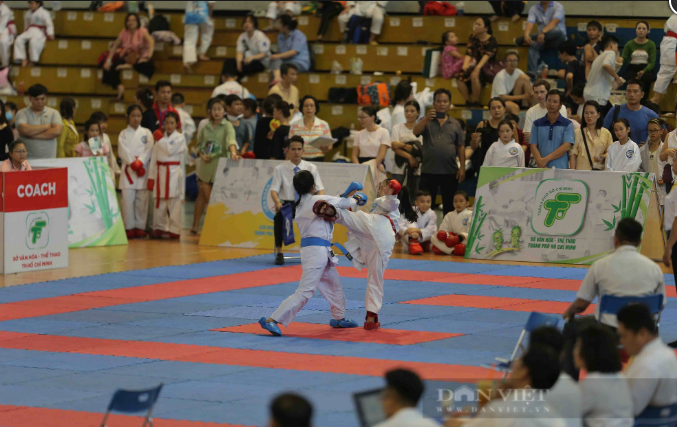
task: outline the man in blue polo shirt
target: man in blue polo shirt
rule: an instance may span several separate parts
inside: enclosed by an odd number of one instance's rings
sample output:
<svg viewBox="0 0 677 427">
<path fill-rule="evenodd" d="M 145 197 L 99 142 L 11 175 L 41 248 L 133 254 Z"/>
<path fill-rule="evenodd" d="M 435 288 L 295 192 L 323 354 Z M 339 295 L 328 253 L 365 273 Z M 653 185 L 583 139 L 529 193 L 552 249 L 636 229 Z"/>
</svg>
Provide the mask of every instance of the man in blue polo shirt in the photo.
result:
<svg viewBox="0 0 677 427">
<path fill-rule="evenodd" d="M 547 115 L 533 122 L 531 131 L 530 142 L 531 152 L 539 168 L 550 168 L 569 169 L 568 153 L 574 143 L 574 128 L 572 122 L 561 115 L 560 110 L 562 103 L 562 96 L 560 91 L 556 89 L 552 89 L 548 93 L 546 100 Z"/>
<path fill-rule="evenodd" d="M 524 36 L 514 40 L 517 46 L 529 46 L 527 71 L 535 76 L 536 74 L 541 52 L 545 49 L 557 49 L 560 43 L 564 42 L 567 38 L 564 8 L 559 2 L 553 1 L 541 1 L 530 8 L 526 26 L 524 30 Z M 532 38 L 531 32 L 534 26 L 537 26 L 538 31 L 538 35 Z M 538 79 L 543 76 L 537 76 Z"/>
<path fill-rule="evenodd" d="M 614 141 L 616 140 L 613 128 L 613 121 L 617 118 L 626 118 L 630 124 L 631 132 L 631 139 L 640 146 L 644 145 L 648 139 L 648 121 L 654 118 L 658 118 L 658 115 L 652 110 L 644 106 L 642 106 L 640 102 L 644 94 L 644 88 L 641 82 L 635 79 L 632 79 L 627 82 L 626 93 L 627 104 L 613 106 L 607 114 L 604 120 L 603 126 L 611 131 Z M 618 113 L 615 112 L 618 108 Z"/>
</svg>

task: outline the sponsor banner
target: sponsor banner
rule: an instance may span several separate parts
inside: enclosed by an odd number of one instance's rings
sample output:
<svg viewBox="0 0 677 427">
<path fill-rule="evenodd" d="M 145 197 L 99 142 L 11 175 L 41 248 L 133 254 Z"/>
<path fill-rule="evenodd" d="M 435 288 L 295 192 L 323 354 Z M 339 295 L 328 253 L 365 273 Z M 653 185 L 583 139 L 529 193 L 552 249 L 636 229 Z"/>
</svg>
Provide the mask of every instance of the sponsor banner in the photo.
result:
<svg viewBox="0 0 677 427">
<path fill-rule="evenodd" d="M 41 168 L 57 168 L 64 167 L 68 169 L 68 191 L 67 195 L 68 203 L 68 240 L 70 248 L 116 245 L 128 244 L 127 240 L 115 188 L 107 161 L 104 157 L 41 159 L 30 162 L 32 167 L 47 170 Z"/>
<path fill-rule="evenodd" d="M 575 264 L 590 264 L 614 250 L 613 240 L 616 224 L 623 218 L 632 217 L 645 226 L 643 253 L 655 258 L 662 247 L 662 228 L 654 174 L 613 172 L 483 167 L 480 172 L 473 216 L 467 245 L 466 258 Z"/>
<path fill-rule="evenodd" d="M 274 169 L 283 161 L 243 159 L 237 162 L 226 159 L 220 159 L 218 169 L 200 239 L 200 245 L 257 248 L 273 250 L 274 244 L 273 228 L 274 204 L 270 194 Z M 340 195 L 352 181 L 358 181 L 364 185 L 364 192 L 372 202 L 377 192 L 368 166 L 343 163 L 315 163 L 327 195 Z M 334 241 L 343 243 L 347 240 L 345 227 L 337 225 L 334 232 Z M 294 232 L 297 236 L 295 245 L 284 247 L 284 250 L 300 248 L 300 233 L 294 221 Z M 362 209 L 369 207 L 372 203 L 368 203 Z"/>
</svg>

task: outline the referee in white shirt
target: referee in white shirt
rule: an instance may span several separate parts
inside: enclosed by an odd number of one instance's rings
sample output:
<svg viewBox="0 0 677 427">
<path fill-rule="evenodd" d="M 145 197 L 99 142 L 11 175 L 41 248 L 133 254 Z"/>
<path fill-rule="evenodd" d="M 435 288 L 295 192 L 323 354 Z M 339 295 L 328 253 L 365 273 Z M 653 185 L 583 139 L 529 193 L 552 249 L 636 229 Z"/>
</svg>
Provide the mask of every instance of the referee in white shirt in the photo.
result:
<svg viewBox="0 0 677 427">
<path fill-rule="evenodd" d="M 316 195 L 323 195 L 325 190 L 315 165 L 302 159 L 305 144 L 303 138 L 299 136 L 291 136 L 287 142 L 288 156 L 289 160 L 277 166 L 274 170 L 270 193 L 272 199 L 275 204 L 274 229 L 274 234 L 276 250 L 276 254 L 275 265 L 284 265 L 284 257 L 282 252 L 283 234 L 283 218 L 281 212 L 282 206 L 291 202 L 293 208 L 292 212 L 295 213 L 295 206 L 294 202 L 298 200 L 298 196 L 295 191 L 293 185 L 293 179 L 296 173 L 305 170 L 312 173 L 317 191 Z"/>
<path fill-rule="evenodd" d="M 628 380 L 632 398 L 634 416 L 638 417 L 645 409 L 653 407 L 661 407 L 677 403 L 677 358 L 673 350 L 664 343 L 658 335 L 656 323 L 647 306 L 643 304 L 631 304 L 621 309 L 617 316 L 619 337 L 621 343 L 629 355 L 634 357 L 625 373 Z"/>
</svg>

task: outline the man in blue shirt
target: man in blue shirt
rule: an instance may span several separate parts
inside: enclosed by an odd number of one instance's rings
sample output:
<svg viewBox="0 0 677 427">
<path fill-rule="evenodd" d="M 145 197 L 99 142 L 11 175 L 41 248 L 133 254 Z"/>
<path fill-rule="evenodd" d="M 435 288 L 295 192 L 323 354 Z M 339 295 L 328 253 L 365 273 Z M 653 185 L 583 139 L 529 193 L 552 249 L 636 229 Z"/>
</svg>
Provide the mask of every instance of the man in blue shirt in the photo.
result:
<svg viewBox="0 0 677 427">
<path fill-rule="evenodd" d="M 644 89 L 642 83 L 636 79 L 632 79 L 627 82 L 626 93 L 627 104 L 617 105 L 610 109 L 605 118 L 603 124 L 605 128 L 609 129 L 615 141 L 618 139 L 614 136 L 613 125 L 613 121 L 617 118 L 623 118 L 627 119 L 630 125 L 631 132 L 630 139 L 640 146 L 644 145 L 648 139 L 648 121 L 654 118 L 658 118 L 658 115 L 652 110 L 639 104 L 644 94 Z M 614 116 L 618 108 L 618 113 L 616 118 Z"/>
<path fill-rule="evenodd" d="M 562 96 L 558 89 L 553 89 L 548 92 L 546 100 L 546 107 L 548 111 L 546 116 L 534 121 L 532 125 L 530 140 L 530 144 L 531 152 L 539 168 L 548 168 L 569 169 L 568 153 L 575 142 L 574 135 L 574 128 L 572 122 L 561 115 L 560 110 L 562 103 Z"/>
<path fill-rule="evenodd" d="M 529 11 L 528 18 L 523 37 L 515 39 L 516 46 L 529 46 L 528 61 L 528 72 L 539 78 L 543 76 L 536 76 L 540 56 L 540 52 L 546 49 L 557 49 L 560 43 L 564 42 L 567 37 L 564 9 L 560 3 L 555 1 L 540 1 L 539 3 L 531 7 Z M 535 24 L 538 30 L 538 35 L 533 40 L 530 34 Z"/>
</svg>

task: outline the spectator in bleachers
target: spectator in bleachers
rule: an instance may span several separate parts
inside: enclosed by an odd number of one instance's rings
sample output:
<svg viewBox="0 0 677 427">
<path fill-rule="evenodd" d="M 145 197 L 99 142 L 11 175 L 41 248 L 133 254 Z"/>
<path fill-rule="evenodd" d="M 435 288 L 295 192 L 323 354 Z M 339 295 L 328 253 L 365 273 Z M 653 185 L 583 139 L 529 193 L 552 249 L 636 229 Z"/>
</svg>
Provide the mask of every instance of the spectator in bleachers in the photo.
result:
<svg viewBox="0 0 677 427">
<path fill-rule="evenodd" d="M 642 413 L 646 408 L 662 407 L 677 403 L 677 359 L 673 350 L 664 343 L 658 335 L 656 322 L 648 307 L 643 304 L 631 304 L 622 308 L 617 314 L 618 330 L 620 341 L 627 353 L 634 358 L 625 372 L 632 398 L 633 412 L 636 417 Z"/>
<path fill-rule="evenodd" d="M 11 47 L 17 34 L 17 30 L 14 21 L 14 13 L 10 7 L 3 0 L 0 4 L 0 64 L 2 67 L 6 67 L 10 65 L 10 61 Z"/>
<path fill-rule="evenodd" d="M 272 148 L 270 158 L 276 160 L 285 160 L 286 156 L 286 150 L 288 146 L 289 133 L 290 129 L 289 123 L 290 111 L 289 104 L 281 100 L 275 103 L 273 109 L 273 118 L 279 122 L 279 126 L 275 130 L 271 130 L 268 136 L 272 141 Z M 298 134 L 297 138 L 301 138 Z"/>
<path fill-rule="evenodd" d="M 640 81 L 634 79 L 627 82 L 625 95 L 628 103 L 611 107 L 604 119 L 604 126 L 612 132 L 613 121 L 619 118 L 623 118 L 627 119 L 632 130 L 631 138 L 641 147 L 648 139 L 648 123 L 650 119 L 658 118 L 658 115 L 653 111 L 640 103 L 644 95 L 644 87 Z"/>
<path fill-rule="evenodd" d="M 63 128 L 57 142 L 57 158 L 66 158 L 75 157 L 75 147 L 79 142 L 79 134 L 74 121 L 74 117 L 76 110 L 75 102 L 72 98 L 66 97 L 61 100 L 60 105 L 60 113 L 62 118 Z"/>
<path fill-rule="evenodd" d="M 405 369 L 394 369 L 385 373 L 385 379 L 386 383 L 381 401 L 384 415 L 388 418 L 373 427 L 439 427 L 439 424 L 435 421 L 422 415 L 417 408 L 420 400 L 423 395 L 425 387 L 421 379 L 415 372 Z"/>
<path fill-rule="evenodd" d="M 489 1 L 494 11 L 494 15 L 489 18 L 491 22 L 495 22 L 497 20 L 502 16 L 511 18 L 513 22 L 517 22 L 520 19 L 525 7 L 526 2 L 522 1 Z"/>
<path fill-rule="evenodd" d="M 184 19 L 183 63 L 187 72 L 192 73 L 191 66 L 199 60 L 206 61 L 210 59 L 206 54 L 211 44 L 214 32 L 213 11 L 214 5 L 217 1 L 186 1 L 186 9 Z M 197 45 L 198 35 L 202 39 L 198 55 L 197 51 Z"/>
<path fill-rule="evenodd" d="M 28 1 L 29 11 L 25 14 L 24 19 L 25 28 L 23 33 L 18 36 L 14 43 L 14 62 L 20 62 L 23 67 L 34 64 L 38 62 L 45 45 L 46 40 L 55 40 L 54 25 L 50 13 L 43 6 L 44 1 Z M 26 44 L 29 44 L 29 54 L 27 59 L 26 50 Z"/>
<path fill-rule="evenodd" d="M 152 106 L 158 120 L 158 128 L 164 130 L 164 118 L 168 112 L 173 112 L 179 115 L 171 104 L 172 92 L 172 83 L 166 80 L 158 80 L 155 85 L 155 91 L 156 93 L 155 102 Z M 182 131 L 182 124 L 179 118 L 177 125 L 177 130 Z M 159 138 L 155 139 L 159 141 Z"/>
<path fill-rule="evenodd" d="M 272 30 L 274 25 L 275 20 L 283 16 L 288 16 L 292 18 L 301 14 L 302 8 L 299 1 L 274 1 L 270 2 L 267 10 L 266 16 L 269 20 L 269 26 L 264 30 Z"/>
<path fill-rule="evenodd" d="M 251 98 L 245 98 L 242 100 L 244 108 L 243 115 L 243 120 L 247 125 L 250 129 L 251 134 L 253 138 L 255 138 L 255 132 L 257 120 L 257 113 L 258 105 L 256 100 Z M 254 140 L 252 138 L 252 151 L 253 149 Z"/>
<path fill-rule="evenodd" d="M 238 37 L 236 47 L 236 58 L 229 58 L 224 61 L 224 69 L 230 70 L 230 77 L 234 77 L 236 71 L 238 80 L 245 76 L 255 74 L 264 71 L 269 66 L 269 61 L 271 44 L 267 35 L 262 31 L 258 29 L 258 18 L 252 15 L 246 15 L 242 25 L 244 32 Z"/>
<path fill-rule="evenodd" d="M 5 104 L 6 110 L 5 117 L 6 117 L 14 135 L 14 140 L 19 138 L 18 130 L 16 128 L 16 116 L 18 109 L 15 103 L 11 101 L 7 101 Z"/>
<path fill-rule="evenodd" d="M 515 42 L 517 46 L 529 46 L 528 61 L 528 71 L 535 76 L 538 68 L 540 57 L 540 52 L 546 49 L 557 49 L 560 43 L 564 42 L 567 37 L 564 8 L 561 3 L 554 1 L 541 1 L 530 8 L 528 18 L 523 37 L 517 38 Z M 536 38 L 532 40 L 531 33 L 535 25 L 539 33 Z"/>
<path fill-rule="evenodd" d="M 445 31 L 442 36 L 442 49 L 440 67 L 441 65 L 442 75 L 445 79 L 450 79 L 456 77 L 461 71 L 464 61 L 464 55 L 460 53 L 457 47 L 459 40 L 455 33 L 451 31 Z"/>
<path fill-rule="evenodd" d="M 158 129 L 158 121 L 157 116 L 153 107 L 155 98 L 152 91 L 146 88 L 140 88 L 135 94 L 135 103 L 139 105 L 142 109 L 142 119 L 141 126 L 154 132 Z"/>
<path fill-rule="evenodd" d="M 281 96 L 283 100 L 287 102 L 290 106 L 292 114 L 293 116 L 301 107 L 299 104 L 299 89 L 293 84 L 296 82 L 299 69 L 294 63 L 286 63 L 281 66 L 281 78 L 275 85 L 270 88 L 268 95 L 277 94 Z"/>
<path fill-rule="evenodd" d="M 290 393 L 286 393 L 277 396 L 270 404 L 270 414 L 269 427 L 311 427 L 311 422 L 313 414 L 313 408 L 310 402 L 300 395 Z"/>
<path fill-rule="evenodd" d="M 548 81 L 543 79 L 538 79 L 533 83 L 532 87 L 535 99 L 539 103 L 527 110 L 523 130 L 526 142 L 530 144 L 530 139 L 533 122 L 545 116 L 548 112 L 546 101 L 550 89 L 550 85 Z M 566 108 L 562 105 L 559 112 L 563 117 L 567 118 Z"/>
<path fill-rule="evenodd" d="M 663 207 L 666 194 L 666 187 L 663 178 L 664 169 L 667 165 L 660 160 L 660 155 L 663 149 L 663 131 L 664 122 L 659 118 L 655 118 L 648 121 L 648 141 L 641 147 L 640 151 L 642 162 L 640 171 L 655 174 L 658 188 L 659 202 Z"/>
<path fill-rule="evenodd" d="M 594 100 L 598 102 L 602 108 L 602 112 L 604 116 L 613 107 L 608 101 L 614 84 L 619 88 L 624 82 L 617 73 L 618 38 L 608 35 L 603 38 L 604 51 L 593 61 L 584 91 L 584 97 L 586 101 Z"/>
<path fill-rule="evenodd" d="M 574 146 L 569 154 L 570 158 L 570 169 L 585 170 L 603 170 L 605 167 L 605 162 L 608 148 L 613 142 L 612 135 L 606 128 L 602 127 L 601 112 L 601 108 L 596 101 L 587 101 L 584 106 L 583 115 L 585 122 L 585 126 L 575 130 L 575 141 Z"/>
<path fill-rule="evenodd" d="M 677 67 L 675 51 L 677 50 L 677 15 L 673 14 L 666 22 L 664 27 L 665 35 L 661 41 L 660 50 L 660 66 L 655 83 L 653 88 L 654 94 L 651 99 L 652 103 L 659 104 L 669 85 L 672 81 L 677 71 Z"/>
<path fill-rule="evenodd" d="M 584 65 L 587 79 L 593 62 L 597 57 L 600 54 L 604 51 L 602 40 L 604 34 L 602 24 L 595 20 L 588 22 L 587 27 L 588 42 L 583 47 L 584 52 L 582 59 L 582 64 Z"/>
<path fill-rule="evenodd" d="M 491 63 L 496 62 L 496 56 L 498 45 L 496 38 L 492 34 L 491 22 L 485 17 L 479 17 L 475 22 L 474 27 L 474 33 L 470 35 L 467 46 L 461 75 L 457 78 L 458 88 L 465 100 L 466 107 L 481 107 L 480 98 L 480 93 L 483 86 L 487 83 L 493 81 L 493 77 L 489 77 L 484 67 Z M 471 85 L 472 93 L 468 87 L 469 82 Z"/>
<path fill-rule="evenodd" d="M 353 163 L 358 164 L 366 163 L 371 160 L 375 160 L 376 165 L 381 165 L 385 158 L 387 152 L 391 145 L 390 137 L 389 133 L 386 129 L 379 126 L 381 120 L 377 118 L 377 111 L 374 107 L 368 106 L 361 108 L 358 114 L 358 119 L 363 129 L 358 132 L 354 139 L 351 159 Z"/>
<path fill-rule="evenodd" d="M 504 118 L 506 111 L 506 103 L 500 98 L 496 97 L 491 99 L 488 105 L 488 109 L 491 116 L 489 120 L 481 121 L 477 126 L 475 131 L 471 136 L 470 147 L 472 151 L 471 159 L 473 174 L 473 178 L 479 173 L 480 168 L 484 163 L 486 154 L 490 147 L 500 138 L 498 129 L 499 125 Z"/>
<path fill-rule="evenodd" d="M 656 80 L 655 70 L 657 49 L 655 44 L 652 40 L 648 39 L 650 28 L 647 21 L 638 21 L 636 25 L 636 38 L 627 42 L 625 45 L 622 53 L 623 63 L 627 65 L 625 77 L 628 81 L 635 79 L 639 80 L 646 89 L 649 89 L 651 83 Z M 650 90 L 646 90 L 644 95 L 641 101 L 646 101 Z"/>
<path fill-rule="evenodd" d="M 567 115 L 567 118 L 580 120 L 582 122 L 584 104 L 586 102 L 583 95 L 584 93 L 585 83 L 578 83 L 574 85 L 571 91 L 570 96 L 571 101 L 573 101 L 572 116 Z"/>
<path fill-rule="evenodd" d="M 316 38 L 317 41 L 321 41 L 326 34 L 327 31 L 332 20 L 339 16 L 346 8 L 346 1 L 320 1 L 318 4 L 319 12 L 321 15 L 321 19 Z"/>
<path fill-rule="evenodd" d="M 242 121 L 243 115 L 243 109 L 244 109 L 242 101 L 237 95 L 228 95 L 225 97 L 227 118 L 232 125 L 235 131 L 236 139 L 238 146 L 238 151 L 241 156 L 249 150 L 251 142 L 252 136 L 248 126 Z"/>
<path fill-rule="evenodd" d="M 129 13 L 125 20 L 125 27 L 119 34 L 108 53 L 107 57 L 103 65 L 103 75 L 102 82 L 117 90 L 117 96 L 118 100 L 123 100 L 124 96 L 124 86 L 120 78 L 120 71 L 127 69 L 133 69 L 150 79 L 154 73 L 155 69 L 152 57 L 154 51 L 155 43 L 154 39 L 149 34 L 147 28 L 141 27 L 138 14 L 134 13 Z M 17 59 L 16 52 L 16 48 L 17 44 L 15 42 L 15 60 Z M 123 51 L 118 55 L 117 53 L 120 48 Z"/>
<path fill-rule="evenodd" d="M 310 57 L 308 48 L 307 39 L 304 33 L 297 29 L 298 22 L 288 15 L 284 15 L 279 18 L 279 30 L 277 47 L 278 53 L 270 55 L 270 67 L 273 72 L 273 84 L 279 83 L 281 79 L 281 67 L 286 64 L 293 65 L 297 72 L 304 72 L 310 70 Z"/>
<path fill-rule="evenodd" d="M 33 170 L 26 160 L 28 154 L 26 144 L 21 140 L 14 140 L 9 146 L 9 158 L 5 159 L 0 165 L 0 172 L 7 172 L 20 171 Z"/>
<path fill-rule="evenodd" d="M 381 127 L 385 128 L 392 135 L 393 129 L 398 125 L 406 122 L 404 108 L 404 104 L 414 99 L 413 92 L 413 88 L 410 82 L 403 80 L 398 82 L 393 92 L 393 96 L 391 100 L 392 112 L 391 110 L 389 120 L 381 124 Z M 389 150 L 386 155 L 385 164 L 386 170 L 392 173 L 395 168 L 394 150 Z M 403 181 L 397 180 L 401 183 Z"/>
<path fill-rule="evenodd" d="M 250 92 L 238 82 L 238 72 L 235 64 L 230 60 L 226 60 L 223 65 L 221 75 L 221 80 L 222 84 L 216 87 L 213 91 L 211 97 L 214 98 L 220 95 L 236 95 L 244 99 L 251 97 Z"/>
<path fill-rule="evenodd" d="M 533 122 L 531 131 L 530 141 L 531 153 L 535 160 L 536 164 L 539 168 L 546 168 L 569 169 L 569 164 L 568 153 L 575 142 L 574 133 L 574 127 L 571 121 L 561 115 L 560 110 L 562 107 L 562 95 L 560 91 L 556 89 L 551 89 L 546 96 L 547 115 Z"/>
<path fill-rule="evenodd" d="M 603 295 L 630 296 L 645 296 L 659 293 L 663 294 L 665 302 L 665 283 L 663 273 L 656 263 L 640 253 L 638 249 L 641 243 L 643 229 L 641 224 L 632 218 L 624 218 L 617 223 L 614 239 L 615 250 L 612 254 L 601 259 L 592 264 L 577 294 L 577 298 L 563 314 L 563 318 L 568 319 L 576 314 L 584 312 L 595 298 L 599 298 Z M 617 324 L 615 315 L 604 313 L 601 318 L 601 323 L 615 328 Z M 599 318 L 599 303 L 595 309 L 595 318 Z"/>
<path fill-rule="evenodd" d="M 264 99 L 261 105 L 258 119 L 255 126 L 254 139 L 254 154 L 257 159 L 270 159 L 272 156 L 272 141 L 269 137 L 269 132 L 272 130 L 270 125 L 273 119 L 274 111 L 274 104 L 282 98 L 278 95 L 271 95 Z"/>
<path fill-rule="evenodd" d="M 410 100 L 404 104 L 404 110 L 405 122 L 396 124 L 392 126 L 391 139 L 391 147 L 393 152 L 397 155 L 404 158 L 408 162 L 399 167 L 393 159 L 392 177 L 403 185 L 407 187 L 411 198 L 413 198 L 418 190 L 422 163 L 411 153 L 415 148 L 413 141 L 417 141 L 422 144 L 422 137 L 413 135 L 413 129 L 418 119 L 420 112 L 420 107 L 418 102 L 414 100 Z"/>
<path fill-rule="evenodd" d="M 422 120 L 417 123 L 413 130 L 415 136 L 421 135 L 423 139 L 423 153 L 422 180 L 420 188 L 428 190 L 433 197 L 433 204 L 439 189 L 441 190 L 444 215 L 453 210 L 453 199 L 459 184 L 465 180 L 465 134 L 459 122 L 448 115 L 451 102 L 451 92 L 446 89 L 437 89 L 433 95 L 433 107 Z"/>
<path fill-rule="evenodd" d="M 579 120 L 575 118 L 572 117 L 573 114 L 572 109 L 574 108 L 573 103 L 565 101 L 564 100 L 564 105 L 566 109 L 567 113 L 567 118 L 569 118 L 574 126 L 574 130 L 580 129 L 581 128 L 581 124 Z"/>
<path fill-rule="evenodd" d="M 631 427 L 633 423 L 632 399 L 627 380 L 621 372 L 622 366 L 617 345 L 617 338 L 613 332 L 601 325 L 592 323 L 581 329 L 574 350 L 574 360 L 577 368 L 587 371 L 587 376 L 579 382 L 582 400 L 584 424 L 588 426 L 602 426 L 613 425 L 619 427 Z"/>
<path fill-rule="evenodd" d="M 353 16 L 357 16 L 367 18 L 371 20 L 370 33 L 370 44 L 377 44 L 376 39 L 381 33 L 385 15 L 386 13 L 385 8 L 388 2 L 388 1 L 347 1 L 345 11 L 340 14 L 338 20 L 339 20 L 340 30 L 343 34 L 347 29 L 348 23 Z"/>
<path fill-rule="evenodd" d="M 63 129 L 62 119 L 58 111 L 46 106 L 47 96 L 48 91 L 46 87 L 40 84 L 36 84 L 28 88 L 27 93 L 29 97 L 30 106 L 19 110 L 16 117 L 16 121 L 20 137 L 26 144 L 31 159 L 51 159 L 56 158 L 57 150 L 57 139 L 60 135 Z"/>
<path fill-rule="evenodd" d="M 195 203 L 194 222 L 190 233 L 198 235 L 199 223 L 211 196 L 211 192 L 218 166 L 219 159 L 223 157 L 238 160 L 240 157 L 237 151 L 237 144 L 235 131 L 232 125 L 226 118 L 226 102 L 219 98 L 211 98 L 208 104 L 209 110 L 209 121 L 198 133 L 196 149 L 198 156 L 196 163 L 196 175 L 198 182 L 198 197 Z"/>
<path fill-rule="evenodd" d="M 0 161 L 6 160 L 9 156 L 9 148 L 10 144 L 14 141 L 14 136 L 11 128 L 6 118 L 3 113 L 5 109 L 4 103 L 0 99 Z"/>
<path fill-rule="evenodd" d="M 560 60 L 566 65 L 566 69 L 558 71 L 558 77 L 565 80 L 566 86 L 565 98 L 570 98 L 571 92 L 574 86 L 574 82 L 581 83 L 586 81 L 585 67 L 577 60 L 576 55 L 577 47 L 573 41 L 567 40 L 558 46 Z"/>
<path fill-rule="evenodd" d="M 496 74 L 492 86 L 491 98 L 499 97 L 506 103 L 506 110 L 514 114 L 519 114 L 521 107 L 531 107 L 533 103 L 533 95 L 530 78 L 521 70 L 517 67 L 520 59 L 518 53 L 514 52 L 508 52 L 504 59 L 505 68 Z"/>
<path fill-rule="evenodd" d="M 316 98 L 311 95 L 307 95 L 302 98 L 300 102 L 302 117 L 291 122 L 290 127 L 289 136 L 300 135 L 305 141 L 304 155 L 304 160 L 308 161 L 323 162 L 325 153 L 329 151 L 328 149 L 319 149 L 309 145 L 308 144 L 320 136 L 331 138 L 331 130 L 327 122 L 317 117 L 320 110 L 320 106 Z"/>
<path fill-rule="evenodd" d="M 186 143 L 189 144 L 193 139 L 195 135 L 196 131 L 196 126 L 194 121 L 189 113 L 184 110 L 185 106 L 185 99 L 182 93 L 174 93 L 171 99 L 171 103 L 179 115 L 180 120 L 182 124 L 182 132 L 186 140 Z"/>
</svg>

